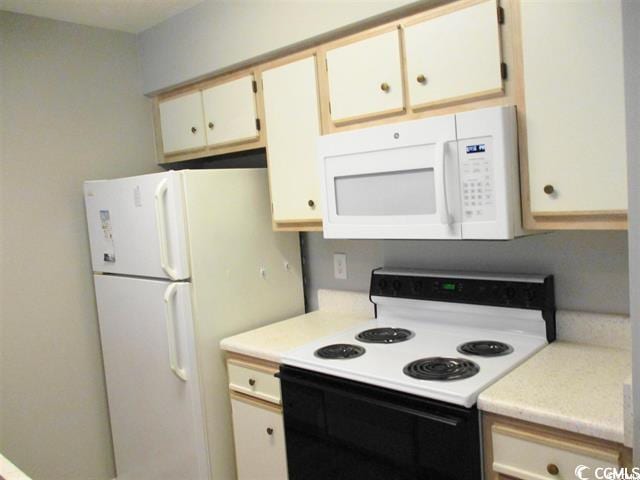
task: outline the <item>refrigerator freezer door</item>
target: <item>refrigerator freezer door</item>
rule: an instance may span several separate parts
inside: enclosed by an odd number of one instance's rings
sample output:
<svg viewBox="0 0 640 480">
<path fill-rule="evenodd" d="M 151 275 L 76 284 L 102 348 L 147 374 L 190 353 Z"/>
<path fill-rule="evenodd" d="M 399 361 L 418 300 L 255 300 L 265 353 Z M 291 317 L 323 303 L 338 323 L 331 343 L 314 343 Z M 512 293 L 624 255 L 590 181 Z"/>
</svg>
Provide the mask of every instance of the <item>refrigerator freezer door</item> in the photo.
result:
<svg viewBox="0 0 640 480">
<path fill-rule="evenodd" d="M 197 480 L 210 478 L 195 352 L 193 324 L 191 312 L 191 287 L 189 283 L 121 277 L 109 275 L 94 276 L 113 440 L 118 480 Z"/>
<path fill-rule="evenodd" d="M 179 172 L 169 171 L 161 173 L 112 180 L 90 181 L 84 183 L 84 192 L 93 270 L 100 272 L 179 280 L 190 277 L 187 235 L 185 226 L 182 176 Z"/>
</svg>

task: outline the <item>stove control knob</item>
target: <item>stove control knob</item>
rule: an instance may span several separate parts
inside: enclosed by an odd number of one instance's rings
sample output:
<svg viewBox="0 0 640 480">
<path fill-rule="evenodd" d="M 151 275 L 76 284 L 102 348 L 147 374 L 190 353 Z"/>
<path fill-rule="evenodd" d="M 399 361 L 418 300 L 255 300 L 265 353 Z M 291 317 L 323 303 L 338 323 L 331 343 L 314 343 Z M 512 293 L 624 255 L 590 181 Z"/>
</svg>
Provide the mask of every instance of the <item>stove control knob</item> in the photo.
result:
<svg viewBox="0 0 640 480">
<path fill-rule="evenodd" d="M 387 280 L 384 279 L 380 279 L 378 282 L 378 286 L 380 290 L 384 290 L 387 288 L 388 284 Z"/>
<path fill-rule="evenodd" d="M 423 282 L 420 280 L 414 280 L 412 283 L 412 292 L 417 294 L 421 292 L 423 288 Z"/>
<path fill-rule="evenodd" d="M 400 281 L 398 280 L 394 280 L 392 283 L 392 285 L 393 289 L 397 291 L 400 290 L 401 286 L 402 286 Z"/>
<path fill-rule="evenodd" d="M 516 295 L 516 290 L 512 287 L 507 287 L 505 290 L 505 294 L 506 298 L 510 300 L 514 298 Z"/>
</svg>

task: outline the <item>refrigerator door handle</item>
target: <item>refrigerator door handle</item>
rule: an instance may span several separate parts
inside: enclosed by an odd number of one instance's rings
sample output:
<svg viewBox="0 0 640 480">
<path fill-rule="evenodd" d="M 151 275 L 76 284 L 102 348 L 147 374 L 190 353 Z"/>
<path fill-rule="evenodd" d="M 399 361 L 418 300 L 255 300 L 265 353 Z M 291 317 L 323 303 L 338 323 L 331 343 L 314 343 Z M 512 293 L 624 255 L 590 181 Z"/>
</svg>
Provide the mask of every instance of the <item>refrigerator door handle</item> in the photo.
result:
<svg viewBox="0 0 640 480">
<path fill-rule="evenodd" d="M 187 373 L 185 369 L 178 366 L 176 337 L 175 332 L 175 324 L 173 316 L 173 305 L 175 304 L 174 300 L 176 297 L 178 284 L 172 283 L 167 288 L 164 295 L 165 308 L 168 343 L 169 355 L 169 365 L 174 374 L 181 380 L 185 382 L 187 381 Z"/>
<path fill-rule="evenodd" d="M 171 267 L 169 259 L 168 249 L 166 217 L 165 204 L 165 200 L 168 187 L 168 181 L 165 177 L 158 185 L 155 191 L 154 198 L 156 221 L 156 226 L 159 240 L 160 258 L 161 267 L 171 280 L 178 280 L 179 276 L 175 269 Z"/>
</svg>

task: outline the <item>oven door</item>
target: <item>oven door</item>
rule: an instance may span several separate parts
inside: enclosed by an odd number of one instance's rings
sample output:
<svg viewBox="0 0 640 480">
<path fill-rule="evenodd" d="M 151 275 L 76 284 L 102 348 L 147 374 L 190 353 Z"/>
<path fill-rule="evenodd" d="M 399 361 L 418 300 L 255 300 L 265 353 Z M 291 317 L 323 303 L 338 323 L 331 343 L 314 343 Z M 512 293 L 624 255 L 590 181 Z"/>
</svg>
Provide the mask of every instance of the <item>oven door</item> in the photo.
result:
<svg viewBox="0 0 640 480">
<path fill-rule="evenodd" d="M 459 177 L 455 117 L 449 115 L 325 136 L 319 139 L 319 155 L 321 175 L 321 186 L 324 203 L 323 229 L 325 238 L 352 238 L 461 239 Z"/>
<path fill-rule="evenodd" d="M 478 413 L 475 408 L 468 409 L 291 367 L 283 366 L 280 372 L 289 476 L 289 480 L 479 480 L 481 476 L 481 463 Z"/>
</svg>

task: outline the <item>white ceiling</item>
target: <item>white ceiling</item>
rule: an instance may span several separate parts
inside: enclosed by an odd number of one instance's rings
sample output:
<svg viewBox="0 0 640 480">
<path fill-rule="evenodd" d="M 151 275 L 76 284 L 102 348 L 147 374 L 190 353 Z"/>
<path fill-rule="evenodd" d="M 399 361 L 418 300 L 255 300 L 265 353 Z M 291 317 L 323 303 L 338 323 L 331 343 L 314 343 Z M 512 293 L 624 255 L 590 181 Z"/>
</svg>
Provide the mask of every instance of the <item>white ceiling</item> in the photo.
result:
<svg viewBox="0 0 640 480">
<path fill-rule="evenodd" d="M 135 33 L 143 31 L 203 1 L 204 0 L 0 0 L 0 9 L 18 13 L 31 15 L 86 25 Z"/>
</svg>

